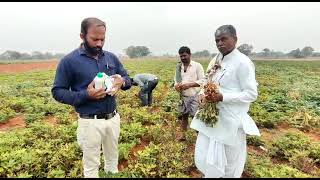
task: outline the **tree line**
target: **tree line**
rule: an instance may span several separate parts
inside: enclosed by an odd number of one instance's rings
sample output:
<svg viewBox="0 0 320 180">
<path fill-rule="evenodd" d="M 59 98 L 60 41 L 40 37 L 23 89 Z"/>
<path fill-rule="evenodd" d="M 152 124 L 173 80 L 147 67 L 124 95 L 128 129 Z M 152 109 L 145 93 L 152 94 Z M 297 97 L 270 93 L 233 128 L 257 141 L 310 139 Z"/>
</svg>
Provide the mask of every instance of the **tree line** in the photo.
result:
<svg viewBox="0 0 320 180">
<path fill-rule="evenodd" d="M 253 52 L 253 46 L 248 44 L 241 44 L 238 48 L 239 51 L 247 55 L 255 57 L 276 58 L 281 58 L 286 57 L 297 58 L 316 57 L 320 57 L 320 52 L 315 52 L 313 48 L 310 46 L 306 46 L 301 49 L 299 48 L 293 50 L 287 53 L 286 53 L 279 51 L 275 51 L 268 49 L 270 48 L 265 48 L 260 52 Z"/>
<path fill-rule="evenodd" d="M 302 48 L 303 49 L 298 48 L 286 53 L 279 51 L 275 51 L 268 48 L 264 48 L 261 52 L 253 52 L 253 46 L 248 44 L 241 44 L 236 48 L 241 52 L 247 55 L 252 57 L 269 58 L 297 58 L 316 57 L 320 57 L 320 52 L 315 52 L 311 46 L 306 46 Z M 0 60 L 26 60 L 31 59 L 29 60 L 36 59 L 61 59 L 66 54 L 60 53 L 53 53 L 47 52 L 43 53 L 38 51 L 35 51 L 31 53 L 23 53 L 16 51 L 8 50 L 1 54 L 0 55 Z M 150 56 L 152 53 L 148 47 L 144 46 L 130 46 L 124 50 L 125 54 L 130 58 L 134 58 L 145 57 Z M 207 50 L 192 52 L 192 57 L 197 58 L 203 58 L 214 57 L 217 53 L 211 53 Z M 165 54 L 162 56 L 170 56 L 169 54 Z M 177 56 L 176 54 L 172 56 Z"/>
<path fill-rule="evenodd" d="M 24 60 L 41 59 L 58 59 L 62 58 L 65 54 L 61 53 L 53 53 L 47 52 L 43 53 L 38 51 L 34 51 L 30 53 L 23 53 L 16 51 L 8 50 L 0 54 L 0 60 Z"/>
<path fill-rule="evenodd" d="M 242 44 L 237 47 L 239 51 L 249 56 L 255 57 L 268 58 L 297 58 L 316 57 L 320 57 L 320 52 L 315 52 L 314 50 L 311 46 L 307 46 L 303 47 L 300 51 L 300 48 L 295 49 L 287 53 L 286 53 L 279 51 L 270 50 L 269 48 L 265 48 L 260 52 L 253 52 L 253 46 L 248 44 Z M 147 56 L 151 54 L 151 52 L 148 47 L 144 46 L 130 46 L 124 50 L 127 56 L 131 58 L 135 58 Z M 192 52 L 192 57 L 198 58 L 201 57 L 213 57 L 217 54 L 215 53 L 211 53 L 207 50 L 204 50 L 200 51 Z M 167 54 L 163 56 L 170 56 Z"/>
</svg>

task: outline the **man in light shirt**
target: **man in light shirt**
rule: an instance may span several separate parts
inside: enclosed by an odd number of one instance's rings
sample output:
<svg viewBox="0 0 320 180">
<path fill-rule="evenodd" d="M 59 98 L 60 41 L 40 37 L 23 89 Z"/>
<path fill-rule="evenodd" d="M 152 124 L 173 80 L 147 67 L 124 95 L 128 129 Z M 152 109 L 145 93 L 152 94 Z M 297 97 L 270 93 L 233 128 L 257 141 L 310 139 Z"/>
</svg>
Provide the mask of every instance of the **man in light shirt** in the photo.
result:
<svg viewBox="0 0 320 180">
<path fill-rule="evenodd" d="M 141 87 L 140 88 L 140 90 L 138 96 L 140 98 L 142 106 L 151 106 L 152 102 L 152 91 L 154 90 L 158 83 L 158 79 L 156 75 L 148 73 L 143 73 L 139 74 L 136 74 L 133 79 L 131 77 L 132 85 Z"/>
<path fill-rule="evenodd" d="M 186 139 L 185 137 L 185 133 L 187 130 L 188 123 L 188 119 L 189 115 L 194 116 L 198 108 L 198 94 L 200 90 L 199 87 L 204 78 L 204 71 L 202 65 L 199 63 L 191 60 L 191 52 L 189 48 L 183 45 L 178 51 L 180 58 L 181 62 L 178 63 L 176 69 L 174 81 L 175 81 L 175 89 L 180 93 L 181 101 L 177 109 L 181 114 L 181 124 L 182 134 L 177 138 L 182 141 Z"/>
<path fill-rule="evenodd" d="M 244 169 L 247 153 L 246 134 L 260 136 L 260 133 L 255 123 L 248 114 L 250 103 L 255 101 L 258 95 L 257 88 L 257 83 L 255 77 L 255 68 L 253 62 L 245 55 L 238 51 L 236 47 L 237 37 L 235 28 L 231 25 L 223 25 L 216 30 L 215 35 L 216 45 L 220 53 L 208 64 L 207 72 L 216 65 L 216 67 L 220 67 L 210 79 L 207 75 L 206 83 L 212 81 L 219 86 L 219 93 L 212 97 L 201 94 L 199 97 L 200 102 L 216 102 L 218 111 L 218 123 L 213 127 L 209 127 L 202 121 L 195 117 L 192 121 L 190 127 L 198 131 L 198 135 L 195 150 L 195 163 L 198 169 L 203 173 L 205 177 L 212 178 L 226 177 L 233 178 L 240 178 Z"/>
</svg>

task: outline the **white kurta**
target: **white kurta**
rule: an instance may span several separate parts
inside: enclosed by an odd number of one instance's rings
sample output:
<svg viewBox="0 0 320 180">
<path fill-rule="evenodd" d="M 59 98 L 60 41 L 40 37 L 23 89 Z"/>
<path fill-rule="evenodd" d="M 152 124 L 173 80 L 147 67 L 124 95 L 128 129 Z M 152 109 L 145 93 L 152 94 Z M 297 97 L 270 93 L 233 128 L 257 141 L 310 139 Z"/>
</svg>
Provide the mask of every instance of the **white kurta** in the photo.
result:
<svg viewBox="0 0 320 180">
<path fill-rule="evenodd" d="M 208 127 L 195 116 L 191 122 L 190 127 L 198 131 L 209 139 L 207 162 L 214 162 L 218 160 L 213 158 L 220 158 L 226 152 L 222 146 L 238 146 L 243 142 L 239 142 L 238 131 L 243 129 L 245 134 L 260 136 L 260 133 L 255 123 L 248 114 L 250 103 L 256 100 L 258 95 L 257 88 L 258 83 L 256 82 L 255 75 L 255 69 L 254 65 L 250 59 L 235 48 L 233 51 L 224 57 L 220 53 L 212 60 L 208 66 L 209 70 L 216 60 L 220 62 L 221 68 L 216 73 L 213 78 L 214 82 L 219 85 L 219 89 L 223 97 L 223 101 L 216 104 L 219 111 L 218 121 L 215 127 Z M 216 165 L 223 169 L 224 164 L 228 163 L 224 161 Z M 209 155 L 215 152 L 215 156 L 213 157 Z M 226 158 L 222 158 L 222 160 L 226 160 Z M 195 147 L 199 149 L 200 147 Z"/>
</svg>

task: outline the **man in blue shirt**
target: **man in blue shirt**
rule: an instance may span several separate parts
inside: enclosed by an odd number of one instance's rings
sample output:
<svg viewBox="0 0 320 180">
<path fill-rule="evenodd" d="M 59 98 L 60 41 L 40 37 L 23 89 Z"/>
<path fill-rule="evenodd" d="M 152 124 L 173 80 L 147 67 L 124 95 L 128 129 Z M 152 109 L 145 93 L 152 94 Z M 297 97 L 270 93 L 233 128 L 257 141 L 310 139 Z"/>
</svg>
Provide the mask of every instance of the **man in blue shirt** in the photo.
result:
<svg viewBox="0 0 320 180">
<path fill-rule="evenodd" d="M 77 134 L 77 141 L 83 152 L 84 177 L 98 177 L 98 172 L 100 163 L 101 143 L 104 156 L 105 164 L 104 168 L 106 172 L 118 172 L 118 141 L 120 133 L 120 117 L 116 110 L 116 102 L 115 95 L 119 89 L 126 90 L 131 87 L 131 81 L 125 69 L 117 57 L 112 53 L 102 49 L 105 39 L 106 26 L 104 22 L 96 18 L 85 18 L 81 24 L 81 31 L 80 36 L 83 42 L 79 47 L 61 59 L 58 65 L 52 90 L 52 94 L 54 99 L 62 103 L 74 106 L 79 116 Z M 114 78 L 113 86 L 115 91 L 106 92 L 104 89 L 95 89 L 93 80 L 98 72 L 102 72 Z"/>
</svg>

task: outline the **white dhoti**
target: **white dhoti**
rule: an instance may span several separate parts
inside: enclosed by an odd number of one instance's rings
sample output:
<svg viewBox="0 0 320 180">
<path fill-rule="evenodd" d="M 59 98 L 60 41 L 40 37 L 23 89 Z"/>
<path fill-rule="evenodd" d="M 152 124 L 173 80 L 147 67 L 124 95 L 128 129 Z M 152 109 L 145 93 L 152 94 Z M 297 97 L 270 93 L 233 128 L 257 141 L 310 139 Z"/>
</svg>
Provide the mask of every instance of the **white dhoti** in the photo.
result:
<svg viewBox="0 0 320 180">
<path fill-rule="evenodd" d="M 246 139 L 246 135 L 242 128 L 238 130 L 237 139 L 238 143 L 232 146 L 220 143 L 214 139 L 207 136 L 200 132 L 199 132 L 196 143 L 195 152 L 195 164 L 198 169 L 204 174 L 206 178 L 218 178 L 222 177 L 227 178 L 240 178 L 244 169 L 246 158 L 247 152 Z"/>
</svg>

